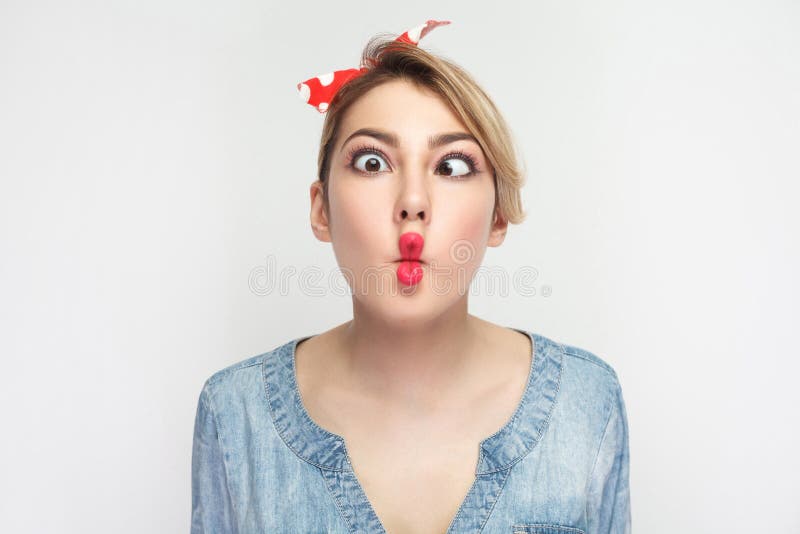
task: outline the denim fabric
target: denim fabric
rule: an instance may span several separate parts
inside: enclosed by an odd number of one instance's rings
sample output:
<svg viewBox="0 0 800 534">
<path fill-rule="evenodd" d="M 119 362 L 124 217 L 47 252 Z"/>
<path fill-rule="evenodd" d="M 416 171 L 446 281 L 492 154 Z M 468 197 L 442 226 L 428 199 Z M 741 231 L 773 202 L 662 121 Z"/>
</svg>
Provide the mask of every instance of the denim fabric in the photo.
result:
<svg viewBox="0 0 800 534">
<path fill-rule="evenodd" d="M 195 423 L 192 460 L 192 533 L 381 533 L 385 531 L 354 474 L 343 438 L 317 426 L 304 408 L 296 384 L 294 348 L 309 335 L 218 371 L 206 381 L 199 397 Z M 533 358 L 524 395 L 511 419 L 497 432 L 480 442 L 475 480 L 448 529 L 448 533 L 561 534 L 630 533 L 629 461 L 627 420 L 621 389 L 614 369 L 592 353 L 522 330 L 514 329 L 532 338 Z"/>
</svg>

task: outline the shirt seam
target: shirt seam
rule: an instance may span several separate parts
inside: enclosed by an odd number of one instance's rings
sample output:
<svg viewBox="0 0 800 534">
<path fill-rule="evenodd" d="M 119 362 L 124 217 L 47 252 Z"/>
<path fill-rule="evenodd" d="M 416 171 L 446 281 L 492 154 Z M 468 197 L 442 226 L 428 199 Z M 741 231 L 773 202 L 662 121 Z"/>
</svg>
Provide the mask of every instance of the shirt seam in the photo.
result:
<svg viewBox="0 0 800 534">
<path fill-rule="evenodd" d="M 498 502 L 503 494 L 504 489 L 510 477 L 512 467 L 509 467 L 503 479 L 503 483 L 498 492 L 497 496 L 491 506 L 486 517 L 480 527 L 479 532 L 482 532 L 491 517 L 492 513 Z"/>
<path fill-rule="evenodd" d="M 545 341 L 550 341 L 556 345 L 562 353 L 562 357 L 559 363 L 558 376 L 552 405 L 543 423 L 537 432 L 534 444 L 526 451 L 517 458 L 502 466 L 498 467 L 493 470 L 480 473 L 476 473 L 476 475 L 488 475 L 513 468 L 518 463 L 531 453 L 541 441 L 545 433 L 549 428 L 551 420 L 560 400 L 560 391 L 566 364 L 566 350 L 563 344 L 548 338 Z M 539 349 L 535 342 L 534 336 L 531 336 L 531 340 L 534 345 L 534 360 Z M 536 363 L 532 361 L 531 374 L 529 378 L 529 383 L 526 387 L 526 391 L 533 379 L 533 365 Z M 479 447 L 479 460 L 478 465 L 480 466 L 483 455 L 483 448 Z M 486 440 L 501 432 L 499 431 Z M 523 403 L 527 404 L 524 396 Z M 518 414 L 515 412 L 514 417 Z"/>
<path fill-rule="evenodd" d="M 611 406 L 606 420 L 603 433 L 599 443 L 588 479 L 584 491 L 588 496 L 588 489 L 594 477 L 597 466 L 598 459 L 609 430 L 611 419 L 614 412 L 614 402 L 613 400 L 616 396 L 620 387 L 617 383 L 612 396 Z"/>
<path fill-rule="evenodd" d="M 602 361 L 598 361 L 595 359 L 587 356 L 575 350 L 571 350 L 569 346 L 559 343 L 564 351 L 565 354 L 574 357 L 581 359 L 594 365 L 604 370 L 612 377 L 616 380 L 618 380 L 617 374 L 614 368 L 606 362 Z"/>
<path fill-rule="evenodd" d="M 515 425 L 528 403 L 531 394 L 531 384 L 534 382 L 536 365 L 538 364 L 537 353 L 540 349 L 534 337 L 527 333 L 531 343 L 531 363 L 529 367 L 528 374 L 523 395 L 520 403 L 508 422 L 491 435 L 481 441 L 479 448 L 479 454 L 478 463 L 476 469 L 476 476 L 490 474 L 509 469 L 525 456 L 528 454 L 523 454 L 518 458 L 509 462 L 508 464 L 498 467 L 491 471 L 483 472 L 477 472 L 483 460 L 483 443 L 488 442 L 504 432 L 509 432 Z M 537 443 L 541 436 L 541 431 L 537 437 Z"/>
<path fill-rule="evenodd" d="M 251 361 L 247 360 L 218 371 L 207 380 L 210 385 L 214 385 L 222 380 L 231 373 L 249 368 L 250 367 L 261 365 L 264 355 L 253 357 L 257 359 Z"/>
<path fill-rule="evenodd" d="M 211 389 L 211 383 L 208 384 L 206 399 L 206 408 L 210 413 L 217 435 L 217 441 L 225 475 L 225 486 L 228 493 L 228 498 L 234 513 L 233 519 L 235 531 L 238 532 L 238 527 L 236 523 L 238 516 L 238 511 L 232 495 L 229 483 L 230 479 L 229 467 L 225 459 L 225 455 L 222 448 L 222 444 L 221 440 L 222 436 L 220 424 L 216 416 L 213 404 Z"/>
<path fill-rule="evenodd" d="M 276 409 L 271 402 L 273 397 L 270 391 L 270 385 L 267 376 L 267 371 L 266 366 L 268 365 L 266 359 L 262 363 L 261 376 L 268 410 L 275 430 L 282 442 L 302 461 L 321 469 L 346 473 L 352 471 L 344 468 L 322 465 L 303 455 L 289 442 L 292 440 L 284 436 L 284 432 L 279 426 L 275 415 Z"/>
<path fill-rule="evenodd" d="M 328 493 L 333 499 L 340 516 L 345 522 L 350 532 L 356 532 L 341 503 L 336 493 L 332 490 L 329 482 L 326 476 L 322 467 L 317 466 L 318 469 L 323 479 L 323 482 Z"/>
</svg>

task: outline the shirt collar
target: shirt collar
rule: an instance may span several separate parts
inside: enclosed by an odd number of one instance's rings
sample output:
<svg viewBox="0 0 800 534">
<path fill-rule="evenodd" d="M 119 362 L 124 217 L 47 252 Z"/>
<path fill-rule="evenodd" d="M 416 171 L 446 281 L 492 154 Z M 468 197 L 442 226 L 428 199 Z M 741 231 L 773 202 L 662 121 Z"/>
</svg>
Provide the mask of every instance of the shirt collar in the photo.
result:
<svg viewBox="0 0 800 534">
<path fill-rule="evenodd" d="M 480 442 L 476 476 L 507 469 L 531 451 L 543 436 L 556 402 L 560 384 L 563 361 L 563 349 L 561 345 L 541 335 L 513 328 L 518 332 L 528 335 L 533 345 L 533 356 L 524 393 L 513 415 L 499 431 Z M 287 446 L 301 459 L 324 470 L 352 471 L 343 438 L 320 427 L 311 418 L 302 403 L 296 381 L 295 350 L 299 343 L 314 336 L 307 336 L 294 339 L 266 354 L 262 363 L 262 371 L 269 410 L 278 433 Z"/>
</svg>

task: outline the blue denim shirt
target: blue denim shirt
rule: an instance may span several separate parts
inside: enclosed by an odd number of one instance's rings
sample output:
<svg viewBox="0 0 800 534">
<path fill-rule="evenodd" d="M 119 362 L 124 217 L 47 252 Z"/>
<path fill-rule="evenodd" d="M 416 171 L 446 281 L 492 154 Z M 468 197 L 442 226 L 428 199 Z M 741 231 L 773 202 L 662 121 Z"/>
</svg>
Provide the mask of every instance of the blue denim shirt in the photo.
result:
<svg viewBox="0 0 800 534">
<path fill-rule="evenodd" d="M 207 380 L 199 396 L 193 440 L 191 533 L 384 533 L 384 529 L 355 476 L 343 438 L 316 425 L 303 406 L 297 386 L 295 368 L 295 346 L 310 336 L 293 340 L 270 351 L 222 369 Z M 480 442 L 474 482 L 448 528 L 448 533 L 535 534 L 630 533 L 629 462 L 627 420 L 620 386 L 613 368 L 592 353 L 517 328 L 532 339 L 533 355 L 526 388 L 515 413 L 499 431 Z"/>
</svg>

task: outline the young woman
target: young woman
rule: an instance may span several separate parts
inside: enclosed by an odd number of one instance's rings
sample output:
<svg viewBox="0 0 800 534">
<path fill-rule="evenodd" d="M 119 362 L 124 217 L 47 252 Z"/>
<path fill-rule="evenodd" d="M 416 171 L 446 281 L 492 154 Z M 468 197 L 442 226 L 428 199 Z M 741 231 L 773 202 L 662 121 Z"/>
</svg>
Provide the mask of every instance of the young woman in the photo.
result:
<svg viewBox="0 0 800 534">
<path fill-rule="evenodd" d="M 460 67 L 418 48 L 415 43 L 439 22 L 431 21 L 393 41 L 372 41 L 365 50 L 361 68 L 313 78 L 300 87 L 307 101 L 326 114 L 319 156 L 319 177 L 310 187 L 312 228 L 317 239 L 331 243 L 338 263 L 352 290 L 353 319 L 324 332 L 296 339 L 215 373 L 205 384 L 198 403 L 192 463 L 192 532 L 391 533 L 619 533 L 630 531 L 627 419 L 619 383 L 613 369 L 594 354 L 526 330 L 497 325 L 468 313 L 468 288 L 488 246 L 500 246 L 509 224 L 523 221 L 519 190 L 522 183 L 507 125 L 489 98 Z"/>
</svg>

